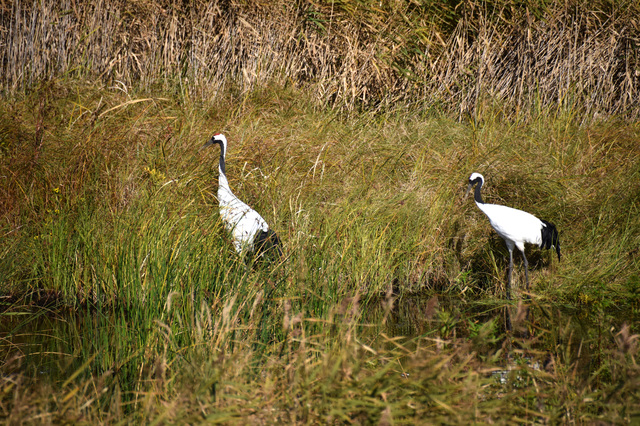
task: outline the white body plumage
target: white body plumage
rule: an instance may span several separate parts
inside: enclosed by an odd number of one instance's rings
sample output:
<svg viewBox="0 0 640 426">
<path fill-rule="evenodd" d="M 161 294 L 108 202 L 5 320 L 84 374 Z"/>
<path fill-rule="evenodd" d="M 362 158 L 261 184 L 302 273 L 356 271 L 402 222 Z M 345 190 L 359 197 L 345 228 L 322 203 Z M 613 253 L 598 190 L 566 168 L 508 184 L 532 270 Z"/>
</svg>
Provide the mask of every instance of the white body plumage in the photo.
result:
<svg viewBox="0 0 640 426">
<path fill-rule="evenodd" d="M 507 288 L 507 298 L 510 299 L 510 287 L 513 264 L 513 248 L 517 247 L 521 252 L 524 260 L 527 289 L 529 289 L 528 262 L 525 253 L 525 243 L 534 244 L 547 249 L 555 246 L 560 261 L 560 248 L 559 237 L 556 227 L 551 223 L 540 219 L 529 213 L 506 206 L 484 203 L 481 196 L 481 189 L 484 183 L 484 177 L 478 173 L 472 173 L 469 179 L 467 194 L 476 185 L 474 196 L 475 203 L 488 218 L 492 227 L 504 240 L 509 251 L 510 259 Z"/>
<path fill-rule="evenodd" d="M 483 211 L 489 220 L 492 227 L 505 241 L 512 251 L 513 246 L 517 247 L 520 251 L 524 252 L 525 248 L 525 243 L 534 244 L 541 246 L 542 242 L 542 228 L 546 225 L 539 219 L 533 215 L 524 211 L 509 207 L 500 205 L 479 203 L 476 200 L 476 205 Z"/>
<path fill-rule="evenodd" d="M 255 238 L 260 231 L 267 232 L 269 228 L 265 220 L 254 210 L 235 196 L 230 189 L 225 175 L 221 173 L 219 180 L 218 197 L 219 203 L 220 215 L 227 231 L 231 233 L 235 250 L 239 253 L 252 249 Z"/>
<path fill-rule="evenodd" d="M 215 144 L 220 145 L 221 151 L 219 165 L 218 198 L 220 215 L 226 229 L 231 235 L 234 247 L 237 253 L 242 255 L 249 251 L 253 251 L 257 243 L 273 245 L 279 245 L 279 241 L 274 232 L 270 230 L 268 225 L 261 215 L 238 198 L 230 189 L 225 170 L 225 159 L 227 148 L 227 138 L 221 134 L 215 134 L 203 147 Z"/>
</svg>

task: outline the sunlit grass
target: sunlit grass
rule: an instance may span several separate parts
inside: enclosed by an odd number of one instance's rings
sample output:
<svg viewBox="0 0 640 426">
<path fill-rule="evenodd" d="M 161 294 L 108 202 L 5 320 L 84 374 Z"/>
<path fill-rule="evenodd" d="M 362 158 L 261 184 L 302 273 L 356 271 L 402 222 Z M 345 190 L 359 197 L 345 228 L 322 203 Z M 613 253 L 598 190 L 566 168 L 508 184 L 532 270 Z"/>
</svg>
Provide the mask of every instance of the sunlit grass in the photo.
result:
<svg viewBox="0 0 640 426">
<path fill-rule="evenodd" d="M 7 47 L 0 63 L 0 88 L 9 91 L 28 91 L 34 85 L 55 75 L 104 81 L 124 92 L 132 85 L 174 94 L 185 104 L 198 99 L 232 93 L 241 99 L 275 80 L 303 88 L 309 98 L 323 106 L 356 113 L 360 108 L 386 110 L 406 105 L 479 122 L 491 119 L 570 115 L 576 121 L 585 123 L 615 114 L 637 119 L 640 113 L 638 75 L 640 60 L 636 46 L 640 31 L 637 1 L 579 0 L 573 2 L 532 0 L 489 2 L 484 1 L 342 0 L 261 1 L 176 3 L 148 1 L 133 4 L 120 0 L 106 0 L 99 4 L 35 3 L 21 0 L 2 6 L 0 44 Z M 75 114 L 107 114 L 109 106 L 95 110 L 79 102 Z M 148 98 L 133 97 L 125 102 L 149 103 Z M 286 115 L 295 112 L 294 108 L 281 111 Z"/>
<path fill-rule="evenodd" d="M 315 424 L 634 423 L 640 417 L 638 355 L 640 215 L 640 162 L 638 112 L 637 2 L 433 2 L 360 0 L 297 2 L 126 2 L 111 0 L 97 4 L 13 1 L 2 7 L 0 135 L 0 417 L 7 423 L 170 423 Z M 517 254 L 513 302 L 503 298 L 508 252 L 471 199 L 462 199 L 468 176 L 475 170 L 486 176 L 485 200 L 523 209 L 558 225 L 563 253 L 562 261 L 533 247 L 528 251 L 532 284 L 529 317 L 522 300 L 524 274 Z M 233 192 L 261 213 L 282 239 L 284 257 L 274 262 L 253 264 L 236 256 L 217 213 L 217 151 L 198 149 L 216 132 L 225 132 L 230 142 L 227 170 Z M 504 333 L 505 311 L 510 311 L 515 333 Z"/>
<path fill-rule="evenodd" d="M 41 317 L 43 323 L 10 324 L 42 349 L 20 348 L 12 333 L 4 335 L 1 410 L 10 421 L 36 421 L 110 422 L 124 418 L 132 422 L 273 422 L 304 423 L 349 422 L 480 422 L 504 419 L 515 422 L 628 421 L 637 415 L 637 287 L 639 238 L 637 125 L 613 120 L 581 127 L 566 117 L 543 117 L 522 123 L 496 119 L 472 123 L 412 110 L 344 115 L 320 108 L 298 89 L 274 85 L 250 94 L 239 103 L 231 95 L 196 104 L 174 94 L 158 95 L 60 80 L 2 105 L 3 148 L 0 169 L 3 180 L 0 273 L 6 301 L 2 321 L 9 322 L 9 313 L 34 313 L 45 298 L 66 308 Z M 511 305 L 503 299 L 507 250 L 470 199 L 461 198 L 470 172 L 479 171 L 487 178 L 485 200 L 525 209 L 558 225 L 563 249 L 563 261 L 531 248 L 532 321 L 524 325 L 517 298 Z M 283 240 L 283 260 L 265 265 L 249 265 L 237 257 L 216 213 L 217 152 L 198 149 L 215 132 L 224 132 L 230 141 L 227 172 L 233 191 L 263 215 Z M 502 311 L 510 307 L 517 330 L 529 326 L 532 339 L 504 338 Z M 516 295 L 523 287 L 522 263 L 516 256 Z M 491 373 L 511 370 L 504 385 Z M 49 352 L 44 361 L 33 352 Z"/>
</svg>

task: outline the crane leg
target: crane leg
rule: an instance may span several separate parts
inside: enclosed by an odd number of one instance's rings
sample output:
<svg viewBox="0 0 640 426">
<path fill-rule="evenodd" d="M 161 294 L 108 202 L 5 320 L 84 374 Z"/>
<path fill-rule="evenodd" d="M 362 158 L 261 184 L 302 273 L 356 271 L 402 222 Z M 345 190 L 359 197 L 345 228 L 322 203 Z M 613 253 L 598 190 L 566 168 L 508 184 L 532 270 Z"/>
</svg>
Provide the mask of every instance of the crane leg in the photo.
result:
<svg viewBox="0 0 640 426">
<path fill-rule="evenodd" d="M 507 300 L 511 300 L 511 284 L 513 265 L 513 254 L 512 249 L 509 249 L 510 260 L 508 274 L 507 281 L 506 294 Z"/>
<path fill-rule="evenodd" d="M 507 332 L 511 332 L 512 331 L 512 327 L 511 322 L 509 309 L 508 305 L 506 306 L 505 307 L 505 327 Z"/>
<path fill-rule="evenodd" d="M 530 285 L 529 285 L 528 266 L 528 261 L 527 259 L 524 251 L 522 251 L 522 253 L 524 261 L 525 272 L 526 288 L 527 292 L 529 292 Z"/>
<path fill-rule="evenodd" d="M 524 258 L 525 275 L 527 295 L 526 294 L 525 300 L 530 300 L 529 288 L 530 288 L 528 272 L 528 261 L 525 254 L 524 250 L 522 250 L 523 260 Z M 526 304 L 525 307 L 526 311 L 525 320 L 526 323 L 529 323 L 529 316 L 530 312 L 528 304 Z M 525 338 L 529 338 L 529 332 L 525 324 Z"/>
<path fill-rule="evenodd" d="M 507 280 L 506 294 L 507 300 L 511 300 L 511 281 L 513 265 L 513 255 L 512 248 L 508 247 L 509 249 L 510 261 Z M 511 332 L 512 328 L 510 317 L 509 308 L 508 303 L 505 307 L 505 327 L 508 332 Z"/>
</svg>

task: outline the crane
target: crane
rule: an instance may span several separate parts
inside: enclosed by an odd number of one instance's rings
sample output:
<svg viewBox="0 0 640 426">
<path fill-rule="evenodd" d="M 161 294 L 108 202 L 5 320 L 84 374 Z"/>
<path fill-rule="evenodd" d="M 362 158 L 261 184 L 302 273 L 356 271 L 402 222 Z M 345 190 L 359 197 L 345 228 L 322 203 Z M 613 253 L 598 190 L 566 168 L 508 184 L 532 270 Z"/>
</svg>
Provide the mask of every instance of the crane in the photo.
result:
<svg viewBox="0 0 640 426">
<path fill-rule="evenodd" d="M 226 176 L 225 159 L 228 143 L 226 137 L 222 134 L 218 133 L 205 143 L 202 148 L 217 144 L 221 150 L 219 163 L 218 198 L 220 215 L 227 231 L 231 234 L 234 247 L 237 253 L 243 257 L 251 251 L 256 257 L 261 257 L 266 254 L 274 252 L 281 256 L 280 240 L 277 235 L 268 225 L 261 215 L 239 199 L 231 190 Z"/>
<path fill-rule="evenodd" d="M 510 259 L 507 283 L 507 299 L 510 299 L 510 291 L 513 266 L 513 250 L 516 246 L 522 254 L 524 261 L 527 292 L 529 289 L 528 262 L 525 253 L 525 243 L 537 245 L 541 248 L 549 249 L 555 247 L 559 261 L 561 256 L 560 249 L 559 235 L 555 225 L 547 221 L 539 219 L 533 215 L 524 211 L 502 205 L 488 204 L 483 201 L 481 194 L 481 189 L 484 183 L 484 177 L 478 173 L 472 173 L 469 179 L 468 187 L 465 198 L 475 185 L 474 199 L 476 204 L 485 214 L 488 218 L 492 227 L 505 242 L 509 252 Z"/>
</svg>

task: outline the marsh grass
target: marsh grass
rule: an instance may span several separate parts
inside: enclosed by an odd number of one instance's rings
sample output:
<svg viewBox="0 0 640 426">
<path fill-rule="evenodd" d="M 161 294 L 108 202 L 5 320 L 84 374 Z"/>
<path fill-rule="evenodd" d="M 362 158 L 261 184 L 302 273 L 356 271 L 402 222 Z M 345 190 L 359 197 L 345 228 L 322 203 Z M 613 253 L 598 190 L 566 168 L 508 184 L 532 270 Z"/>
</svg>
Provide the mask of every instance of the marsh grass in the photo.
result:
<svg viewBox="0 0 640 426">
<path fill-rule="evenodd" d="M 587 126 L 576 125 L 571 111 L 526 122 L 504 120 L 488 110 L 483 122 L 463 122 L 413 109 L 351 115 L 319 108 L 307 92 L 276 84 L 248 93 L 239 103 L 234 93 L 205 102 L 190 99 L 188 92 L 153 94 L 132 87 L 88 85 L 74 80 L 53 80 L 1 104 L 2 248 L 0 263 L 4 301 L 2 391 L 0 410 L 9 422 L 152 422 L 286 422 L 291 423 L 428 421 L 469 423 L 503 419 L 507 422 L 629 422 L 638 415 L 637 323 L 638 263 L 638 126 L 610 119 Z M 554 222 L 561 231 L 563 261 L 533 248 L 529 253 L 532 283 L 531 320 L 523 322 L 521 260 L 516 256 L 515 302 L 503 300 L 507 250 L 470 199 L 461 198 L 470 172 L 481 171 L 486 177 L 485 199 L 524 209 Z M 265 216 L 283 240 L 283 260 L 266 265 L 250 265 L 236 257 L 216 213 L 217 151 L 198 149 L 214 132 L 226 132 L 230 142 L 227 171 L 233 191 Z M 511 309 L 516 335 L 503 334 L 504 308 Z M 528 327 L 531 339 L 517 337 Z"/>
<path fill-rule="evenodd" d="M 481 121 L 487 106 L 496 106 L 500 114 L 507 117 L 530 117 L 546 110 L 561 111 L 569 109 L 584 122 L 613 115 L 637 118 L 640 74 L 638 4 L 633 0 L 613 1 L 446 1 L 372 0 L 273 2 L 254 1 L 232 2 L 224 1 L 181 3 L 162 1 L 109 1 L 93 4 L 72 0 L 55 3 L 16 1 L 0 6 L 0 43 L 3 47 L 0 63 L 0 83 L 5 90 L 27 90 L 36 82 L 53 77 L 90 78 L 112 84 L 118 80 L 126 86 L 140 85 L 171 91 L 177 86 L 198 98 L 211 98 L 221 94 L 234 93 L 241 97 L 273 81 L 286 81 L 309 92 L 320 105 L 351 111 L 393 108 L 398 102 Z"/>
<path fill-rule="evenodd" d="M 318 2 L 231 2 L 184 5 L 154 2 L 50 3 L 15 2 L 1 6 L 2 84 L 0 111 L 0 283 L 2 292 L 0 414 L 9 423 L 215 423 L 461 423 L 628 423 L 638 419 L 638 271 L 640 175 L 638 112 L 637 4 L 633 2 L 512 3 Z M 470 199 L 461 198 L 471 171 L 485 174 L 485 200 L 524 209 L 556 224 L 561 234 L 563 261 L 534 248 L 529 251 L 532 284 L 529 320 L 525 320 L 522 262 L 517 255 L 513 303 L 503 299 L 508 252 Z M 227 170 L 233 191 L 264 216 L 284 241 L 282 260 L 254 265 L 236 257 L 217 213 L 217 152 L 199 148 L 215 132 L 224 132 L 230 140 Z M 504 333 L 504 314 L 509 309 L 515 333 Z"/>
<path fill-rule="evenodd" d="M 99 363 L 91 357 L 66 371 L 67 378 L 54 384 L 46 380 L 31 381 L 13 358 L 3 366 L 3 410 L 9 421 L 48 419 L 56 421 L 109 422 L 124 418 L 133 421 L 186 421 L 320 423 L 328 421 L 354 422 L 409 421 L 418 418 L 426 422 L 456 421 L 463 422 L 502 419 L 509 422 L 606 421 L 627 422 L 637 414 L 637 407 L 628 401 L 637 391 L 638 370 L 629 357 L 637 356 L 637 341 L 626 328 L 601 340 L 615 343 L 601 349 L 595 336 L 575 335 L 579 328 L 570 319 L 560 328 L 555 321 L 568 319 L 557 312 L 553 321 L 538 320 L 538 335 L 535 340 L 513 341 L 521 347 L 512 351 L 505 368 L 504 354 L 508 351 L 490 340 L 497 338 L 494 321 L 479 324 L 467 337 L 440 334 L 451 322 L 443 312 L 431 319 L 431 332 L 409 340 L 388 336 L 383 333 L 360 333 L 353 324 L 353 310 L 340 311 L 323 321 L 324 333 L 310 333 L 305 323 L 318 321 L 292 309 L 284 309 L 281 337 L 256 366 L 251 345 L 256 320 L 241 312 L 257 300 L 240 296 L 223 304 L 217 316 L 215 304 L 183 316 L 169 307 L 175 321 L 180 318 L 190 321 L 188 342 L 172 332 L 170 323 L 156 322 L 143 357 L 136 353 L 120 360 L 127 364 L 135 364 L 136 388 L 131 394 L 122 390 L 126 377 L 126 368 L 115 368 L 102 373 L 86 374 L 88 367 Z M 550 351 L 536 350 L 554 340 L 558 346 Z M 65 338 L 87 328 L 69 328 Z M 88 315 L 99 324 L 108 320 Z M 52 401 L 45 392 L 61 395 Z M 376 335 L 365 344 L 362 337 Z M 589 366 L 596 361 L 600 368 Z M 467 319 L 480 318 L 470 314 Z"/>
</svg>

